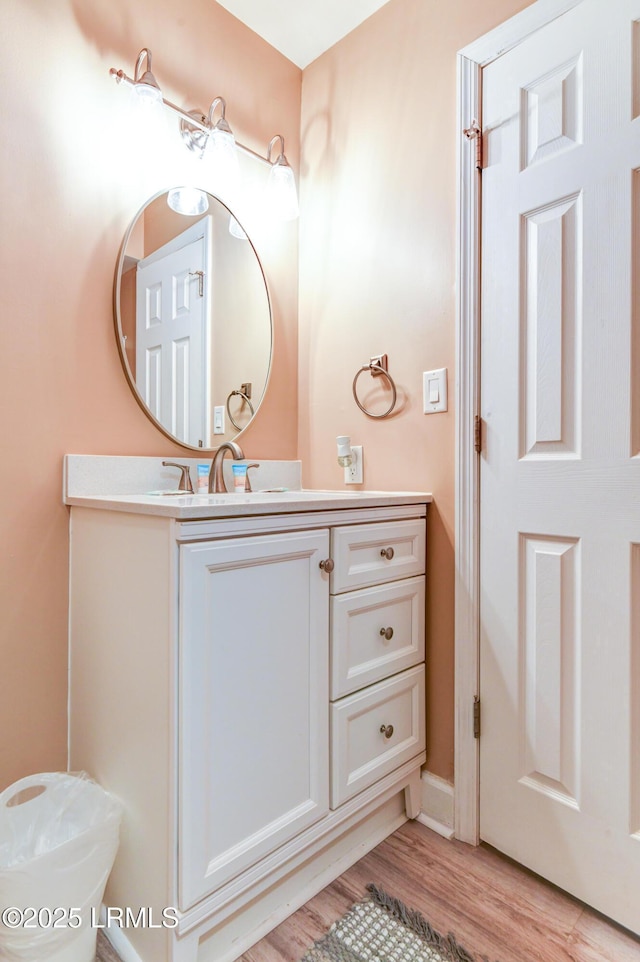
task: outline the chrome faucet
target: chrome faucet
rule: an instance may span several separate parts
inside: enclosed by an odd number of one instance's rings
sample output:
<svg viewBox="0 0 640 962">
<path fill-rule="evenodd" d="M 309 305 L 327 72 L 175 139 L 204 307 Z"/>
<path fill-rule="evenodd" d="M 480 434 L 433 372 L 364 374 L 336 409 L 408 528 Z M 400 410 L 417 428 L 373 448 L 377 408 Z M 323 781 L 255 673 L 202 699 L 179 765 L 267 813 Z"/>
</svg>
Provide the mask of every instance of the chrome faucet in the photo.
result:
<svg viewBox="0 0 640 962">
<path fill-rule="evenodd" d="M 218 448 L 212 462 L 209 477 L 208 489 L 209 493 L 227 493 L 227 489 L 224 481 L 223 472 L 223 461 L 227 451 L 231 452 L 234 460 L 244 460 L 244 455 L 242 450 L 236 442 L 228 441 L 221 444 Z"/>
</svg>

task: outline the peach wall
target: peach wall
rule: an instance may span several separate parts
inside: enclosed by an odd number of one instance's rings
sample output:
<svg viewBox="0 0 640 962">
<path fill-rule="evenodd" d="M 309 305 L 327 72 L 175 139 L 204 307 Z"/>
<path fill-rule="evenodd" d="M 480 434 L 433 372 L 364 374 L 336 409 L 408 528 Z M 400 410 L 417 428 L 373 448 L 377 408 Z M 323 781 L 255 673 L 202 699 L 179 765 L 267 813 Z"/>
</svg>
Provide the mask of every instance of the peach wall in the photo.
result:
<svg viewBox="0 0 640 962">
<path fill-rule="evenodd" d="M 527 6 L 526 0 L 448 0 L 440 3 L 417 0 L 393 0 L 304 71 L 301 132 L 302 172 L 300 247 L 300 287 L 299 434 L 305 486 L 340 487 L 343 481 L 336 460 L 335 436 L 346 433 L 364 446 L 365 488 L 433 491 L 428 522 L 428 753 L 427 768 L 445 779 L 453 779 L 454 639 L 454 497 L 455 283 L 456 51 Z M 354 375 L 372 354 L 386 352 L 401 397 L 396 417 L 371 421 L 354 404 L 351 387 Z M 422 371 L 448 367 L 449 412 L 426 416 L 422 413 Z M 380 389 L 371 396 L 374 411 L 383 410 Z M 358 382 L 366 398 L 369 375 L 364 373 Z"/>
<path fill-rule="evenodd" d="M 429 768 L 446 778 L 452 777 L 453 731 L 454 414 L 425 417 L 420 411 L 421 371 L 448 366 L 450 395 L 454 389 L 455 51 L 527 5 L 523 0 L 450 0 L 446 3 L 393 0 L 304 72 L 302 123 L 300 128 L 301 72 L 211 0 L 190 0 L 188 8 L 166 0 L 3 0 L 2 113 L 7 134 L 0 162 L 4 189 L 0 215 L 3 310 L 2 332 L 3 546 L 0 582 L 0 788 L 30 771 L 64 767 L 66 760 L 67 591 L 68 514 L 61 502 L 61 467 L 64 452 L 180 456 L 182 449 L 167 442 L 142 415 L 121 372 L 111 321 L 113 269 L 125 228 L 146 198 L 179 178 L 185 151 L 174 147 L 175 127 L 167 123 L 165 137 L 143 131 L 107 70 L 114 65 L 132 73 L 136 54 L 144 44 L 152 48 L 154 70 L 170 99 L 185 106 L 206 108 L 216 94 L 227 97 L 229 119 L 240 141 L 262 151 L 275 131 L 285 134 L 289 159 L 298 170 L 299 134 L 303 140 L 300 302 L 300 361 L 297 369 L 297 226 L 276 227 L 243 217 L 265 264 L 275 311 L 275 362 L 262 415 L 244 437 L 248 455 L 258 457 L 303 457 L 306 485 L 340 487 L 334 440 L 343 431 L 364 445 L 367 487 L 432 489 L 436 499 L 429 521 Z M 402 396 L 403 410 L 391 420 L 372 423 L 357 410 L 351 396 L 352 375 L 371 353 L 386 351 Z"/>
<path fill-rule="evenodd" d="M 289 159 L 298 168 L 301 71 L 211 0 L 191 0 L 187 6 L 168 0 L 4 0 L 2 37 L 4 150 L 0 161 L 3 187 L 0 220 L 2 239 L 2 462 L 3 515 L 0 590 L 0 788 L 31 771 L 66 768 L 68 556 L 68 513 L 61 501 L 62 458 L 65 453 L 133 454 L 178 457 L 185 451 L 164 439 L 139 410 L 121 371 L 112 324 L 112 282 L 120 242 L 131 219 L 148 196 L 180 179 L 186 155 L 173 120 L 166 120 L 158 132 L 143 129 L 134 117 L 126 94 L 107 74 L 112 65 L 131 74 L 139 48 L 152 48 L 154 72 L 172 102 L 205 109 L 216 94 L 227 98 L 227 116 L 240 142 L 263 152 L 276 131 L 285 134 Z M 243 219 L 263 259 L 273 298 L 277 352 L 270 390 L 259 422 L 244 435 L 249 456 L 291 458 L 297 454 L 297 224 L 275 227 L 247 214 Z"/>
</svg>

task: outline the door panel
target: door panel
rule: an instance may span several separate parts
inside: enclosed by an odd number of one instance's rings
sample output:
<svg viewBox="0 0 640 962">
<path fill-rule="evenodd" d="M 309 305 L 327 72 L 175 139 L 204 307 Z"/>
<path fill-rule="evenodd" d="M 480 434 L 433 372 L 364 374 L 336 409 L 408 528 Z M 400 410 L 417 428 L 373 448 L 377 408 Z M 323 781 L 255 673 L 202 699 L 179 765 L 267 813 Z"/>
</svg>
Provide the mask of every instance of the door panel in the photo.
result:
<svg viewBox="0 0 640 962">
<path fill-rule="evenodd" d="M 639 794 L 640 674 L 637 546 L 640 542 L 639 363 L 637 308 L 632 306 L 632 265 L 638 266 L 640 137 L 632 58 L 640 13 L 638 0 L 586 0 L 486 68 L 483 73 L 483 125 L 488 161 L 483 173 L 481 393 L 486 442 L 481 459 L 481 687 L 483 727 L 480 745 L 482 838 L 640 934 L 640 799 Z"/>
<path fill-rule="evenodd" d="M 521 535 L 519 567 L 520 575 L 520 609 L 522 613 L 520 663 L 521 667 L 520 694 L 521 717 L 518 726 L 524 736 L 521 748 L 523 780 L 531 787 L 560 799 L 577 808 L 578 738 L 577 700 L 579 653 L 577 649 L 578 636 L 577 583 L 580 572 L 580 541 L 556 538 Z"/>
<path fill-rule="evenodd" d="M 582 199 L 579 193 L 525 214 L 522 219 L 522 273 L 525 279 L 525 302 L 521 340 L 522 395 L 521 456 L 579 457 L 580 427 L 577 419 L 580 408 L 576 395 L 580 382 L 576 364 L 579 356 L 581 326 L 579 285 L 581 264 L 582 215 Z"/>
</svg>

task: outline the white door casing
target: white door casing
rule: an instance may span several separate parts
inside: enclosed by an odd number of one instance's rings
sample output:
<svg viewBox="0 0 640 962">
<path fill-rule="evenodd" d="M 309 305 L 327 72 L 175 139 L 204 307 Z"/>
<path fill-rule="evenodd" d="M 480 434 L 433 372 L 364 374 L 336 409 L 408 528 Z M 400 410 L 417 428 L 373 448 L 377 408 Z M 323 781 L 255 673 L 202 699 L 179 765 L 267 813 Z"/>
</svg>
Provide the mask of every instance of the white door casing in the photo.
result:
<svg viewBox="0 0 640 962">
<path fill-rule="evenodd" d="M 136 385 L 152 415 L 175 437 L 195 447 L 209 445 L 211 437 L 211 311 L 211 250 L 212 238 L 211 217 L 207 215 L 138 263 L 136 273 Z"/>
<path fill-rule="evenodd" d="M 482 416 L 485 427 L 481 463 L 480 593 L 483 726 L 481 741 L 481 837 L 631 928 L 640 931 L 640 917 L 634 895 L 640 886 L 638 715 L 638 544 L 640 540 L 637 339 L 632 360 L 631 268 L 638 254 L 631 246 L 632 209 L 638 207 L 639 109 L 632 83 L 631 37 L 637 57 L 639 3 L 625 0 L 612 10 L 604 0 L 588 0 L 492 63 L 483 73 L 485 152 L 483 178 Z"/>
</svg>

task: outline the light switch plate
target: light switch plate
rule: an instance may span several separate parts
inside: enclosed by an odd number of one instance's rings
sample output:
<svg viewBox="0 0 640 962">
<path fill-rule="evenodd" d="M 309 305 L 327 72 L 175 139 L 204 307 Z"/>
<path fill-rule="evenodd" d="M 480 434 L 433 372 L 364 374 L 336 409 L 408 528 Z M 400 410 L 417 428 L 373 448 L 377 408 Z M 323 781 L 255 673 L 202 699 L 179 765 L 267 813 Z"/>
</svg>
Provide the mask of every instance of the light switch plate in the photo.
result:
<svg viewBox="0 0 640 962">
<path fill-rule="evenodd" d="M 429 414 L 447 411 L 448 407 L 447 384 L 447 368 L 442 368 L 423 373 L 423 409 L 425 414 Z"/>
</svg>

